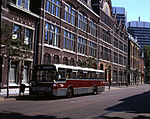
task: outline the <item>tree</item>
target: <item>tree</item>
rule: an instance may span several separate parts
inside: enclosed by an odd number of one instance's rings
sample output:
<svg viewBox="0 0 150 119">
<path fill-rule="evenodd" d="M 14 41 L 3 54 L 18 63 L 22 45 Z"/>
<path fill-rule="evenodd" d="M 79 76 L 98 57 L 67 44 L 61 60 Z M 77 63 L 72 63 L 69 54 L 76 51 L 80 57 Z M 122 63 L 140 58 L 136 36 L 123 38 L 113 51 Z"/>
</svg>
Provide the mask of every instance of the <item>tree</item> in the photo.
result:
<svg viewBox="0 0 150 119">
<path fill-rule="evenodd" d="M 123 75 L 124 73 L 125 77 L 126 85 L 127 87 L 130 83 L 130 79 L 129 76 L 131 72 L 131 70 L 126 66 L 124 69 Z"/>
<path fill-rule="evenodd" d="M 97 69 L 97 61 L 96 63 L 95 58 L 93 58 L 89 57 L 86 61 L 87 62 L 87 66 L 88 68 L 92 68 Z"/>
<path fill-rule="evenodd" d="M 139 79 L 140 71 L 139 73 L 138 69 L 137 69 L 133 71 L 135 84 L 137 84 L 137 82 Z"/>
<path fill-rule="evenodd" d="M 146 81 L 149 81 L 150 79 L 150 47 L 149 46 L 145 46 L 143 47 L 144 57 L 145 71 L 145 77 Z"/>
<path fill-rule="evenodd" d="M 2 24 L 1 33 L 2 41 L 1 41 L 5 48 L 4 49 L 4 53 L 6 59 L 7 57 L 8 63 L 7 79 L 7 97 L 9 97 L 9 76 L 11 65 L 11 61 L 14 60 L 20 60 L 17 58 L 20 58 L 22 63 L 20 74 L 20 78 L 19 82 L 20 84 L 22 83 L 24 66 L 24 59 L 26 58 L 24 54 L 27 52 L 28 52 L 28 47 L 26 43 L 24 43 L 24 39 L 21 39 L 21 37 L 17 37 L 16 33 L 17 34 L 21 34 L 21 31 L 19 30 L 17 30 L 14 34 L 13 30 L 13 26 L 10 26 L 12 25 L 5 22 L 0 23 Z"/>
</svg>

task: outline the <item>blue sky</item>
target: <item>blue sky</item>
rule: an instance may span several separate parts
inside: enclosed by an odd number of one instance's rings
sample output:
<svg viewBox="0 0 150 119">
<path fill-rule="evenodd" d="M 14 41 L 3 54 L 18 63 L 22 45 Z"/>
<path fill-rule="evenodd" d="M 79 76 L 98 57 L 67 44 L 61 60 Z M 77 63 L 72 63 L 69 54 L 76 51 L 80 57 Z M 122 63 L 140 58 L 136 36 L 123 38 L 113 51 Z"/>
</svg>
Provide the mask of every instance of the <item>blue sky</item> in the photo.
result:
<svg viewBox="0 0 150 119">
<path fill-rule="evenodd" d="M 146 21 L 150 22 L 150 0 L 111 0 L 113 8 L 114 7 L 124 7 L 126 9 L 127 15 L 127 21 L 138 21 L 138 17 L 140 16 L 141 21 Z"/>
</svg>

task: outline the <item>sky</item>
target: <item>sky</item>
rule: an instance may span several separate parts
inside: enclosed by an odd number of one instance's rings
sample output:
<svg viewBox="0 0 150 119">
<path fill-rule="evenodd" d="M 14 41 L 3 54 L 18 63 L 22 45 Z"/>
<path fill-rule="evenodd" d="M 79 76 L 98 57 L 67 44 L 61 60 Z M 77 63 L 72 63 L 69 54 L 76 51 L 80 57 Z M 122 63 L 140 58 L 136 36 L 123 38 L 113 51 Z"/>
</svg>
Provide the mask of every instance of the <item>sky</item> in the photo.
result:
<svg viewBox="0 0 150 119">
<path fill-rule="evenodd" d="M 145 21 L 150 22 L 150 0 L 111 0 L 113 8 L 114 7 L 124 7 L 126 11 L 127 15 L 127 19 L 128 23 L 130 21 L 138 21 L 139 16 L 141 21 Z"/>
</svg>

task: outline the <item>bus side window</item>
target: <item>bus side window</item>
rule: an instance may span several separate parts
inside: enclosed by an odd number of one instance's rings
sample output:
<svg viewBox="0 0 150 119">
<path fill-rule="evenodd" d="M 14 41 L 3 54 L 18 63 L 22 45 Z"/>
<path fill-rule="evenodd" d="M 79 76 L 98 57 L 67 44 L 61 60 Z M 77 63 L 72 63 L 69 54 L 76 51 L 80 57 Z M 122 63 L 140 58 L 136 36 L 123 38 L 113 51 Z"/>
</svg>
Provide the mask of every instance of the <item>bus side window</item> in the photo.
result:
<svg viewBox="0 0 150 119">
<path fill-rule="evenodd" d="M 66 77 L 66 72 L 64 68 L 58 68 L 58 80 L 61 81 L 65 81 Z"/>
<path fill-rule="evenodd" d="M 88 79 L 91 79 L 92 77 L 92 72 L 90 70 L 88 73 Z"/>
<path fill-rule="evenodd" d="M 79 71 L 79 79 L 83 79 L 83 71 Z"/>
<path fill-rule="evenodd" d="M 67 79 L 71 78 L 71 71 L 72 70 L 68 69 L 66 71 L 66 77 Z"/>
<path fill-rule="evenodd" d="M 72 78 L 75 79 L 76 79 L 76 72 L 72 72 Z"/>
</svg>

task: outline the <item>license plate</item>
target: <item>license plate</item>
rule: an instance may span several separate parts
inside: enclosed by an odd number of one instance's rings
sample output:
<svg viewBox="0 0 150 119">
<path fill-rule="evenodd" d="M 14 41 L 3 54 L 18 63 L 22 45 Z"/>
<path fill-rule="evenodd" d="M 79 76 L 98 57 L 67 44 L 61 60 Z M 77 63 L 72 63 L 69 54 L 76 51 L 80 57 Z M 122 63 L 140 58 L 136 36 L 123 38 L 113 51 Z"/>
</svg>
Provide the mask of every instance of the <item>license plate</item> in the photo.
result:
<svg viewBox="0 0 150 119">
<path fill-rule="evenodd" d="M 33 87 L 32 90 L 35 91 L 42 91 L 40 92 L 44 91 L 47 92 L 52 91 L 52 88 L 50 87 Z"/>
</svg>

